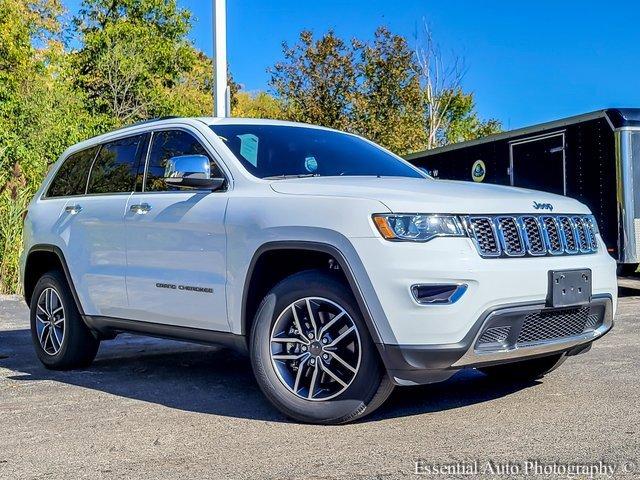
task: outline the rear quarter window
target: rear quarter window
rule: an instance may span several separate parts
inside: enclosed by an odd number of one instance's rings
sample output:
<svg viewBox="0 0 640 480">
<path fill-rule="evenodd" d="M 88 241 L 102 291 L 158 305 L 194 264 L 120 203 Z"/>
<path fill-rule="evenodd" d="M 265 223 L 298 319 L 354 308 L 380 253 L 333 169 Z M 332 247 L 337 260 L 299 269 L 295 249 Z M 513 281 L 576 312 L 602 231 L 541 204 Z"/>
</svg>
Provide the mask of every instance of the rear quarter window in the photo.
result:
<svg viewBox="0 0 640 480">
<path fill-rule="evenodd" d="M 77 152 L 69 156 L 58 170 L 55 175 L 47 192 L 46 197 L 61 197 L 85 194 L 87 179 L 91 165 L 96 156 L 99 147 L 98 146 Z"/>
</svg>

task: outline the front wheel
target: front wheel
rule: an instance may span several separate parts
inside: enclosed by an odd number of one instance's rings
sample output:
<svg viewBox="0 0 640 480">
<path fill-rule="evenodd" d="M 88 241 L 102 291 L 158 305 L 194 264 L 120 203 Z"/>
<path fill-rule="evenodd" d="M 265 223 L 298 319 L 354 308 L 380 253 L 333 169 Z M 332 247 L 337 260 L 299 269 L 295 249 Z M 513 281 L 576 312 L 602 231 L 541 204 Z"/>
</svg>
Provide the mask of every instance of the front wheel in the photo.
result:
<svg viewBox="0 0 640 480">
<path fill-rule="evenodd" d="M 557 354 L 548 356 L 510 363 L 480 368 L 478 370 L 487 375 L 496 379 L 517 380 L 525 381 L 538 379 L 549 373 L 559 367 L 566 359 L 566 355 L 562 354 Z"/>
<path fill-rule="evenodd" d="M 323 424 L 347 423 L 370 413 L 383 403 L 393 390 L 393 385 L 384 370 L 355 300 L 348 286 L 333 276 L 320 271 L 306 271 L 288 277 L 273 288 L 265 297 L 256 315 L 251 333 L 250 350 L 252 365 L 259 386 L 270 401 L 287 416 L 303 422 Z"/>
</svg>

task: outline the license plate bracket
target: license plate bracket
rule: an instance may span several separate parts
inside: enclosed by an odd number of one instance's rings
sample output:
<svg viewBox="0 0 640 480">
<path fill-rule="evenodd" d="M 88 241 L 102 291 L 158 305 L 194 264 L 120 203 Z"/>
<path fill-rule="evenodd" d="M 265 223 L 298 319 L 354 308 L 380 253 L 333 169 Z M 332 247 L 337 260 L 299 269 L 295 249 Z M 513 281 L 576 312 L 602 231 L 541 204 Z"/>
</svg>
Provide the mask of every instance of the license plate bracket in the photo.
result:
<svg viewBox="0 0 640 480">
<path fill-rule="evenodd" d="M 562 307 L 582 305 L 590 303 L 592 296 L 592 271 L 589 269 L 574 269 L 572 270 L 554 270 L 548 272 L 549 282 L 547 299 L 546 303 L 548 307 Z"/>
</svg>

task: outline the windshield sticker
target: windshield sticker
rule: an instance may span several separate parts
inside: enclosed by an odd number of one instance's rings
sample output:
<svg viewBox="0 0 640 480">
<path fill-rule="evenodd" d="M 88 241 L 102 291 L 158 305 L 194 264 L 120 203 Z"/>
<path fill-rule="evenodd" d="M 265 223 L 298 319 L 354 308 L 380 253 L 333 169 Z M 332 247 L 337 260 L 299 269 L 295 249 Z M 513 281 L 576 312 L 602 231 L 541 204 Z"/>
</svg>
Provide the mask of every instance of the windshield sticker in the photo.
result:
<svg viewBox="0 0 640 480">
<path fill-rule="evenodd" d="M 305 169 L 310 173 L 315 173 L 318 167 L 317 160 L 312 156 L 305 158 Z"/>
<path fill-rule="evenodd" d="M 244 158 L 251 164 L 255 167 L 257 167 L 257 162 L 258 146 L 259 140 L 257 136 L 253 134 L 242 134 L 237 136 L 239 137 L 241 142 L 240 151 L 240 155 Z"/>
</svg>

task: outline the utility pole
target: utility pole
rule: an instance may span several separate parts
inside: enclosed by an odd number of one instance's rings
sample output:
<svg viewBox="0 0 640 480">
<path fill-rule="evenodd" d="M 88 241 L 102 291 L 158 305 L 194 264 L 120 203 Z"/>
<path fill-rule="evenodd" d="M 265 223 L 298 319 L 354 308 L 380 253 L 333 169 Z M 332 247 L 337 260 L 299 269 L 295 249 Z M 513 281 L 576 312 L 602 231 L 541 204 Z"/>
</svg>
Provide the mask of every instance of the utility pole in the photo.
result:
<svg viewBox="0 0 640 480">
<path fill-rule="evenodd" d="M 212 0 L 213 14 L 213 46 L 214 68 L 214 107 L 213 112 L 215 117 L 230 117 L 230 93 L 227 81 L 227 59 L 226 36 L 226 0 Z"/>
</svg>

